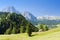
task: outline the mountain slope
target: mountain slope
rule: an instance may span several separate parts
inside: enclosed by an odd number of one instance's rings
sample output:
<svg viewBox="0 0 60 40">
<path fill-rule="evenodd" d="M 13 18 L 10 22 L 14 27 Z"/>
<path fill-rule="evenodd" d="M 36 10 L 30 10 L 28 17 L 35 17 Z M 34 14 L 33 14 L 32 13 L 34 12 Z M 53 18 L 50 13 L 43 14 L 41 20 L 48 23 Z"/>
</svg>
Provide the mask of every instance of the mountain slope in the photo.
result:
<svg viewBox="0 0 60 40">
<path fill-rule="evenodd" d="M 37 21 L 36 17 L 29 12 L 28 11 L 24 11 L 22 14 L 27 20 L 33 24 L 37 24 Z"/>
<path fill-rule="evenodd" d="M 32 29 L 32 31 L 35 31 L 35 29 L 37 29 L 35 26 L 32 25 L 30 22 L 27 21 L 21 14 L 16 14 L 16 13 L 0 12 L 0 34 L 17 34 L 17 33 L 20 33 L 20 28 L 21 28 L 21 26 L 23 26 L 23 32 L 25 32 L 26 31 L 26 27 L 27 25 L 30 27 L 33 27 L 31 28 Z M 29 24 L 29 25 L 28 25 Z"/>
<path fill-rule="evenodd" d="M 37 22 L 37 21 L 36 17 L 29 12 L 27 11 L 23 11 L 25 12 L 21 13 L 14 8 L 13 6 L 9 6 L 9 7 L 3 9 L 2 12 L 6 12 L 13 13 L 14 12 L 15 13 L 22 14 L 26 19 L 27 20 L 33 24 L 36 24 Z"/>
<path fill-rule="evenodd" d="M 37 20 L 36 17 L 29 12 L 27 11 L 23 12 L 22 14 L 27 20 L 36 21 Z"/>
</svg>

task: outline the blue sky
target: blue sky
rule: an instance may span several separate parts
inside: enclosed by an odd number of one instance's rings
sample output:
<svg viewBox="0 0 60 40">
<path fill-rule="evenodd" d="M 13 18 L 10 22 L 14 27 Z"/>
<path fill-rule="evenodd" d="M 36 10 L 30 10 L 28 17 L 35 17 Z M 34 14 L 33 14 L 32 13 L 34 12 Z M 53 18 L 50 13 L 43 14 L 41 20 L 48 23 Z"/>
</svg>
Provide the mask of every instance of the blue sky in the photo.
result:
<svg viewBox="0 0 60 40">
<path fill-rule="evenodd" d="M 0 10 L 1 10 L 6 7 L 10 6 L 14 6 L 17 10 L 21 12 L 25 11 L 29 11 L 30 12 L 35 16 L 37 17 L 38 16 L 46 16 L 44 15 L 53 16 L 60 16 L 60 0 L 0 0 Z"/>
</svg>

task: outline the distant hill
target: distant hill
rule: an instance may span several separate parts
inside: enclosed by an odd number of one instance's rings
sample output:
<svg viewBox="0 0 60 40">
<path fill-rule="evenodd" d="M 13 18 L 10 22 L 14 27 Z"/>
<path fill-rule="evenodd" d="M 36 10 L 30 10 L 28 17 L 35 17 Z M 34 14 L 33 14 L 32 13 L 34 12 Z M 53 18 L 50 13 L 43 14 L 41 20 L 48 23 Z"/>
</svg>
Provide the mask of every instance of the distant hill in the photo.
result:
<svg viewBox="0 0 60 40">
<path fill-rule="evenodd" d="M 54 16 L 47 16 L 43 17 L 37 17 L 38 23 L 49 25 L 55 25 L 60 24 L 60 17 Z"/>
</svg>

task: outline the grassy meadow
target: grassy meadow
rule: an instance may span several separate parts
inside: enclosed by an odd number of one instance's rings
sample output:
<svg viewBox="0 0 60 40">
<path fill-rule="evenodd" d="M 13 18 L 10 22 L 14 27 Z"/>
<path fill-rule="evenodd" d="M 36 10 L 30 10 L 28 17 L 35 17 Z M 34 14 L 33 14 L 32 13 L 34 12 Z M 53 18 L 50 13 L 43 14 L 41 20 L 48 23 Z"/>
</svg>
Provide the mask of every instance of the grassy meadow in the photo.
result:
<svg viewBox="0 0 60 40">
<path fill-rule="evenodd" d="M 60 40 L 60 28 L 55 28 L 53 29 L 48 31 L 42 32 L 33 32 L 31 37 L 28 36 L 27 33 L 16 34 L 6 35 L 0 35 L 0 40 Z"/>
</svg>

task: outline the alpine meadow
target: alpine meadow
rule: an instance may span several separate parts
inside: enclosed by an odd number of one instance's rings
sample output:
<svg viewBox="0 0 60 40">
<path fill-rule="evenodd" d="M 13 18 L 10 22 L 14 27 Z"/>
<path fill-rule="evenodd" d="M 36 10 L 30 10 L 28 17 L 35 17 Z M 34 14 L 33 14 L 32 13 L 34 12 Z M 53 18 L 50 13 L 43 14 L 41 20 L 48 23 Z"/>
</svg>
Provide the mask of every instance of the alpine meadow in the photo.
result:
<svg viewBox="0 0 60 40">
<path fill-rule="evenodd" d="M 0 0 L 0 40 L 60 40 L 60 6 L 59 3 L 60 5 L 60 0 Z"/>
</svg>

